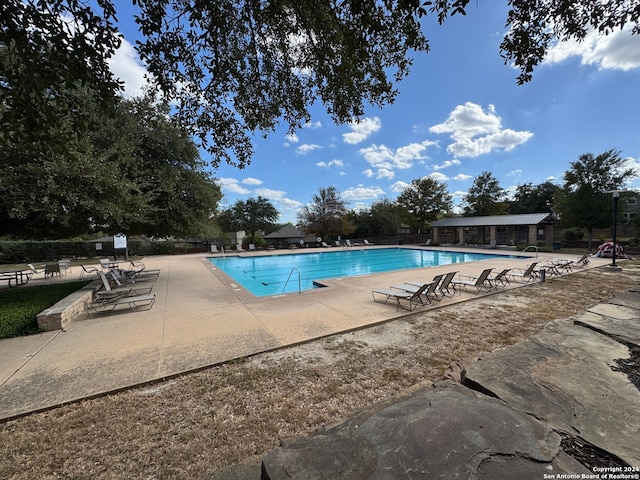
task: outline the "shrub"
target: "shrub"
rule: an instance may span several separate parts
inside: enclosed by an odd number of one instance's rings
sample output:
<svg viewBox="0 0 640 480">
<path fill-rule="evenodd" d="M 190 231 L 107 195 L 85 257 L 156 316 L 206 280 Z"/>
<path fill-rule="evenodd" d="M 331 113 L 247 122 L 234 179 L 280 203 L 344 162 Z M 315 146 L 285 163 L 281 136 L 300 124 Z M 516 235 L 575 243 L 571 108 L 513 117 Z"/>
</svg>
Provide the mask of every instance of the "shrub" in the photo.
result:
<svg viewBox="0 0 640 480">
<path fill-rule="evenodd" d="M 40 332 L 36 318 L 38 314 L 89 283 L 88 281 L 29 287 L 22 287 L 10 290 L 6 289 L 0 290 L 0 303 L 2 307 L 0 311 L 0 338 L 6 338 L 31 334 Z"/>
</svg>

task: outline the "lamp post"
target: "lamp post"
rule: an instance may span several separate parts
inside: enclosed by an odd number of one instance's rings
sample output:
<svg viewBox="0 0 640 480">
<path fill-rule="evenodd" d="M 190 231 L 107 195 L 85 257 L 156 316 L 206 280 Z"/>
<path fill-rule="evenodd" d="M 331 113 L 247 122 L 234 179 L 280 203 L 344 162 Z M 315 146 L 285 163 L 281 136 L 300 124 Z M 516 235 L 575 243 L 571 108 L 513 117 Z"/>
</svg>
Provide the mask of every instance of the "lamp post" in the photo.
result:
<svg viewBox="0 0 640 480">
<path fill-rule="evenodd" d="M 615 269 L 616 267 L 616 261 L 617 241 L 616 237 L 617 231 L 617 213 L 618 203 L 620 192 L 616 190 L 612 192 L 613 200 L 614 204 L 613 217 L 613 232 L 612 230 L 613 243 L 612 262 L 611 267 Z"/>
</svg>

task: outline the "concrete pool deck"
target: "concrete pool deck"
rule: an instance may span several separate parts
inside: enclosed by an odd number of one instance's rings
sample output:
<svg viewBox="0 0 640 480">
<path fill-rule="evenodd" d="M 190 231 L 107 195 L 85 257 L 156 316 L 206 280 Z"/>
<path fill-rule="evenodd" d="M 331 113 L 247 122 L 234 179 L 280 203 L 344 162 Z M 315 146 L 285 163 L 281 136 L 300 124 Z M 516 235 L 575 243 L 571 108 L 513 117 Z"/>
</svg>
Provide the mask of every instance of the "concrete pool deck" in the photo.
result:
<svg viewBox="0 0 640 480">
<path fill-rule="evenodd" d="M 434 275 L 454 270 L 464 274 L 476 275 L 486 268 L 493 268 L 497 273 L 504 268 L 524 268 L 534 260 L 543 265 L 559 254 L 534 253 L 520 258 L 499 258 L 468 263 L 393 272 L 323 281 L 328 287 L 306 292 L 259 298 L 249 293 L 212 265 L 203 254 L 151 257 L 144 259 L 147 269 L 161 269 L 161 275 L 152 288 L 157 298 L 153 308 L 147 311 L 134 312 L 124 309 L 92 318 L 84 313 L 64 329 L 23 337 L 0 340 L 0 421 L 67 403 L 171 377 L 234 359 L 384 322 L 408 314 L 405 310 L 396 311 L 395 305 L 373 302 L 371 290 L 413 280 L 429 281 Z M 418 307 L 417 312 L 478 298 L 471 290 L 426 307 Z M 611 263 L 610 259 L 591 258 L 590 268 Z M 493 250 L 448 248 L 467 252 L 510 253 Z M 75 266 L 67 279 L 79 276 L 80 268 Z M 239 252 L 240 255 L 257 255 L 265 252 Z M 44 283 L 44 279 L 34 278 L 29 284 Z M 301 250 L 271 252 L 286 255 Z M 559 255 L 563 258 L 577 259 L 576 255 Z M 523 285 L 512 281 L 511 289 Z"/>
</svg>

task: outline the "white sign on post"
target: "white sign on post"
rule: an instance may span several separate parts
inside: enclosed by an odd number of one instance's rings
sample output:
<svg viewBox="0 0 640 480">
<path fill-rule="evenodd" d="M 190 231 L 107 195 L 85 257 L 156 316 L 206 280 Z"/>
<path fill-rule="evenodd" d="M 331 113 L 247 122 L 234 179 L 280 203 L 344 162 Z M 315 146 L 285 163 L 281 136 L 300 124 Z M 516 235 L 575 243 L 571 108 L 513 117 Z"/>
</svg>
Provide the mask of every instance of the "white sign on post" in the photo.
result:
<svg viewBox="0 0 640 480">
<path fill-rule="evenodd" d="M 126 249 L 127 247 L 127 239 L 126 235 L 115 235 L 114 238 L 114 249 Z"/>
</svg>

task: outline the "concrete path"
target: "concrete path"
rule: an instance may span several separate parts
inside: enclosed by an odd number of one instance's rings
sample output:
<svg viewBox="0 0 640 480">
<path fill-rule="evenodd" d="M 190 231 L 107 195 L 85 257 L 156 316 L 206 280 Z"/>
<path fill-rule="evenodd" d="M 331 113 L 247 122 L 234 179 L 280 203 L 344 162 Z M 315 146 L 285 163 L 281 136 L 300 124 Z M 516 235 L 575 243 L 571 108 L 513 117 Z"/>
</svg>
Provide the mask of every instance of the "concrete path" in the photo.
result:
<svg viewBox="0 0 640 480">
<path fill-rule="evenodd" d="M 502 258 L 448 266 L 338 279 L 323 282 L 328 287 L 307 292 L 262 298 L 256 298 L 212 266 L 203 254 L 196 255 L 152 257 L 145 259 L 146 269 L 161 269 L 161 275 L 152 288 L 157 298 L 152 310 L 136 312 L 122 310 L 92 318 L 85 314 L 77 318 L 66 329 L 25 337 L 0 340 L 0 421 L 55 406 L 208 367 L 221 362 L 387 321 L 407 313 L 390 304 L 374 303 L 370 290 L 422 277 L 427 282 L 437 274 L 457 270 L 466 274 L 477 275 L 485 268 L 523 268 L 533 260 L 543 264 L 556 255 L 541 254 L 536 258 Z M 475 293 L 462 293 L 426 309 L 477 298 Z M 80 268 L 74 267 L 72 273 L 57 282 L 79 277 Z M 593 259 L 591 266 L 607 264 L 611 260 Z M 44 283 L 44 278 L 33 278 L 30 284 Z M 482 250 L 486 254 L 499 252 Z M 298 252 L 283 251 L 284 255 Z"/>
</svg>

